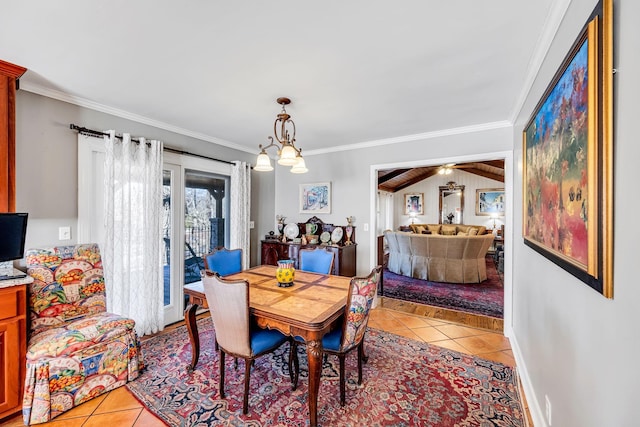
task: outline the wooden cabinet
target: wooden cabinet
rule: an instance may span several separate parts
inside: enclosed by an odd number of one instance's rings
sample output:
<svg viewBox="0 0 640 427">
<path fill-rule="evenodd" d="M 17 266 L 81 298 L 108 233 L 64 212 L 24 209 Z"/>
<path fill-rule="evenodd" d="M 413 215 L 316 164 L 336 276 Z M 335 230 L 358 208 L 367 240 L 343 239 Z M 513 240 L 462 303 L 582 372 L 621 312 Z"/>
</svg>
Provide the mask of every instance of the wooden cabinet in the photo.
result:
<svg viewBox="0 0 640 427">
<path fill-rule="evenodd" d="M 334 254 L 334 262 L 332 274 L 337 275 L 351 277 L 356 275 L 356 248 L 357 244 L 353 244 L 344 246 L 306 245 L 298 243 L 287 242 L 287 243 L 276 240 L 263 240 L 261 243 L 261 263 L 268 265 L 277 265 L 277 260 L 290 259 L 294 261 L 294 268 L 298 268 L 299 251 L 303 248 L 324 248 Z"/>
<path fill-rule="evenodd" d="M 17 285 L 5 288 L 0 288 L 0 420 L 21 411 L 25 371 L 26 351 L 26 285 Z"/>
</svg>

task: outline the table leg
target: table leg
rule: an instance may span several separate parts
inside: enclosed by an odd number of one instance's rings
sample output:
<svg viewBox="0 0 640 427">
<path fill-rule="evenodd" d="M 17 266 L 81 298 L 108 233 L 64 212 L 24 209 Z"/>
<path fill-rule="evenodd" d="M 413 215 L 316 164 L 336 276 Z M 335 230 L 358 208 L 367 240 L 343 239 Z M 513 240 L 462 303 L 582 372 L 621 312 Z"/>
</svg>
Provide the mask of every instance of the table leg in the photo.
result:
<svg viewBox="0 0 640 427">
<path fill-rule="evenodd" d="M 309 408 L 310 426 L 313 427 L 317 426 L 317 406 L 318 394 L 322 370 L 322 355 L 323 351 L 322 340 L 309 340 L 306 344 L 309 370 L 309 390 L 308 394 L 309 404 Z"/>
<path fill-rule="evenodd" d="M 196 320 L 196 312 L 198 308 L 198 304 L 190 304 L 185 311 L 185 322 L 187 329 L 192 348 L 192 359 L 191 363 L 186 367 L 190 371 L 194 370 L 197 364 L 199 357 L 200 348 L 199 337 Z"/>
</svg>

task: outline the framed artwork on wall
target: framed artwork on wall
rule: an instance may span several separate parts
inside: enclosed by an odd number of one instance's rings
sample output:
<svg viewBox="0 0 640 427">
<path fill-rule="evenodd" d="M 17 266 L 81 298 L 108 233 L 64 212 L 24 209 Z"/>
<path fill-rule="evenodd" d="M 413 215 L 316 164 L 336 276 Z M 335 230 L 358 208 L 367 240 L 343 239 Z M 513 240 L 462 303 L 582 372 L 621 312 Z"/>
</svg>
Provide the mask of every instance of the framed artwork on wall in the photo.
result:
<svg viewBox="0 0 640 427">
<path fill-rule="evenodd" d="M 415 214 L 418 215 L 424 215 L 424 207 L 423 203 L 424 193 L 405 193 L 405 215 Z"/>
<path fill-rule="evenodd" d="M 524 243 L 607 297 L 613 297 L 612 261 L 613 257 L 613 226 L 612 75 L 611 0 L 602 0 L 598 5 L 558 70 L 535 109 L 523 132 L 523 232 Z"/>
<path fill-rule="evenodd" d="M 476 216 L 504 216 L 505 212 L 505 193 L 504 189 L 495 188 L 493 189 L 476 189 Z"/>
<path fill-rule="evenodd" d="M 300 206 L 300 213 L 309 213 L 314 214 L 331 212 L 331 182 L 326 182 L 324 183 L 300 184 L 299 202 Z"/>
</svg>

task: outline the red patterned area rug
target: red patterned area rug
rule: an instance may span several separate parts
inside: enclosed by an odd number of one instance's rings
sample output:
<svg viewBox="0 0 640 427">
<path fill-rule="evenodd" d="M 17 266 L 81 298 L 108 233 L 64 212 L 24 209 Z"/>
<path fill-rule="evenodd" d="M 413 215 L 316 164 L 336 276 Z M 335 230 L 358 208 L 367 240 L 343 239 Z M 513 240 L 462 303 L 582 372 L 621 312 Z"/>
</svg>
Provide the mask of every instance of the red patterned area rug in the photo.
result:
<svg viewBox="0 0 640 427">
<path fill-rule="evenodd" d="M 383 275 L 383 295 L 386 297 L 424 304 L 486 316 L 498 318 L 503 318 L 504 298 L 504 288 L 502 279 L 498 273 L 492 257 L 486 257 L 487 280 L 480 283 L 466 284 L 458 284 L 438 282 L 417 279 L 393 273 L 385 269 Z"/>
<path fill-rule="evenodd" d="M 347 357 L 346 407 L 340 407 L 339 399 L 338 361 L 331 355 L 324 364 L 318 403 L 318 423 L 322 426 L 523 426 L 525 417 L 514 370 L 507 366 L 373 329 L 368 329 L 365 348 L 369 358 L 363 369 L 363 385 L 357 386 L 356 351 Z M 287 365 L 289 347 L 286 343 L 278 352 L 258 359 L 252 369 L 248 416 L 242 414 L 244 365 L 242 360 L 235 369 L 232 358 L 227 358 L 226 379 L 227 399 L 220 399 L 218 391 L 218 356 L 214 349 L 214 333 L 210 317 L 199 320 L 202 351 L 198 365 L 191 374 L 186 368 L 192 354 L 185 326 L 143 341 L 142 346 L 146 369 L 139 378 L 127 385 L 128 389 L 152 412 L 171 426 L 308 426 L 306 353 L 300 348 L 300 379 L 297 391 L 291 391 Z"/>
</svg>

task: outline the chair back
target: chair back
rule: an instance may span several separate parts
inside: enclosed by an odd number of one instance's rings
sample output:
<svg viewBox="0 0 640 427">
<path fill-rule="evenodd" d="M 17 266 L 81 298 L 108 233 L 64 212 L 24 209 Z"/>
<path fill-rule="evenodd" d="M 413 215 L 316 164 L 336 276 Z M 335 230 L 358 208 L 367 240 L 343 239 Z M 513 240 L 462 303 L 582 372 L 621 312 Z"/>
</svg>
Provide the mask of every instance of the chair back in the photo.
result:
<svg viewBox="0 0 640 427">
<path fill-rule="evenodd" d="M 244 280 L 224 280 L 217 275 L 207 271 L 203 279 L 203 286 L 214 325 L 217 342 L 224 350 L 232 354 L 244 357 L 250 357 L 252 353 L 250 342 L 249 307 L 249 283 Z"/>
<path fill-rule="evenodd" d="M 242 249 L 237 249 L 229 250 L 223 247 L 215 249 L 213 252 L 203 256 L 205 269 L 218 273 L 221 276 L 225 276 L 242 271 Z"/>
<path fill-rule="evenodd" d="M 299 252 L 299 269 L 303 271 L 325 274 L 330 274 L 332 270 L 333 266 L 334 257 L 333 253 L 323 249 L 301 249 Z"/>
<path fill-rule="evenodd" d="M 376 293 L 382 270 L 382 266 L 376 266 L 367 277 L 353 277 L 350 282 L 349 290 L 343 325 L 341 349 L 344 352 L 360 344 L 364 336 L 366 329 L 370 312 Z"/>
<path fill-rule="evenodd" d="M 30 293 L 29 304 L 31 320 L 30 325 L 31 332 L 35 333 L 47 328 L 61 325 L 70 320 L 106 311 L 106 299 L 105 286 L 100 251 L 97 244 L 84 244 L 41 249 L 29 249 L 26 253 L 27 273 L 35 279 L 30 285 Z"/>
</svg>

